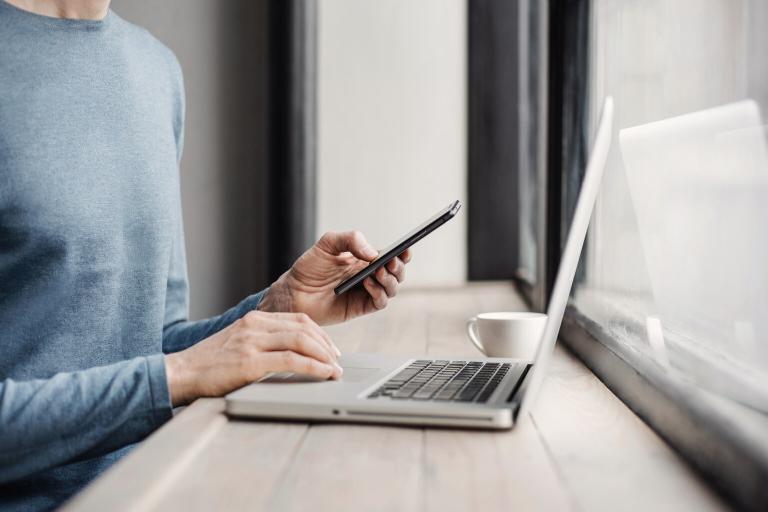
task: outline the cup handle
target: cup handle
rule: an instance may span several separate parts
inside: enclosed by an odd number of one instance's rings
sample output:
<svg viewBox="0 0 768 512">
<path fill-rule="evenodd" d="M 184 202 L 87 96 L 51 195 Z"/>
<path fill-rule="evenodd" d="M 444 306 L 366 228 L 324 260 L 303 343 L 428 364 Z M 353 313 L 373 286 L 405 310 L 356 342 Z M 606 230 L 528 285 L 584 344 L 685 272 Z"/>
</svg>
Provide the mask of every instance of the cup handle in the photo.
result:
<svg viewBox="0 0 768 512">
<path fill-rule="evenodd" d="M 477 317 L 473 317 L 467 320 L 467 332 L 468 336 L 472 342 L 476 347 L 483 355 L 487 355 L 479 339 L 479 336 L 477 332 Z"/>
</svg>

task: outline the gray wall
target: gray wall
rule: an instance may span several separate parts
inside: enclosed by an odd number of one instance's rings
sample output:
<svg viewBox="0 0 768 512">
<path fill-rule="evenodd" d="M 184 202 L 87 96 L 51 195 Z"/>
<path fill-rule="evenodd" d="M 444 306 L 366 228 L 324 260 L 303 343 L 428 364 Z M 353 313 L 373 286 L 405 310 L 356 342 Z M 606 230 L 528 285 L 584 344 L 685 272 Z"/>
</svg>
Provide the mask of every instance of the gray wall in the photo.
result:
<svg viewBox="0 0 768 512">
<path fill-rule="evenodd" d="M 186 133 L 181 172 L 184 218 L 191 290 L 191 318 L 200 318 L 220 312 L 263 284 L 263 217 L 262 204 L 263 106 L 259 104 L 263 95 L 264 32 L 261 28 L 264 18 L 264 2 L 252 0 L 230 0 L 225 4 L 208 0 L 113 0 L 112 9 L 122 17 L 144 27 L 174 51 L 183 68 L 187 99 Z"/>
<path fill-rule="evenodd" d="M 466 196 L 466 7 L 463 0 L 387 1 L 321 0 L 318 5 L 318 231 L 355 228 L 364 231 L 376 246 L 383 247 L 442 206 Z M 187 100 L 186 137 L 181 169 L 182 190 L 191 293 L 191 317 L 198 318 L 215 314 L 267 283 L 264 268 L 265 211 L 263 207 L 265 177 L 266 75 L 266 0 L 113 0 L 112 7 L 117 14 L 146 28 L 176 53 L 184 72 Z M 411 285 L 461 283 L 466 275 L 465 211 L 452 223 L 419 244 L 408 278 Z"/>
<path fill-rule="evenodd" d="M 320 0 L 318 14 L 318 233 L 328 230 L 360 229 L 373 245 L 382 249 L 454 199 L 466 200 L 466 0 Z M 458 284 L 466 280 L 466 208 L 450 223 L 419 243 L 414 251 L 414 259 L 408 270 L 408 286 Z"/>
</svg>

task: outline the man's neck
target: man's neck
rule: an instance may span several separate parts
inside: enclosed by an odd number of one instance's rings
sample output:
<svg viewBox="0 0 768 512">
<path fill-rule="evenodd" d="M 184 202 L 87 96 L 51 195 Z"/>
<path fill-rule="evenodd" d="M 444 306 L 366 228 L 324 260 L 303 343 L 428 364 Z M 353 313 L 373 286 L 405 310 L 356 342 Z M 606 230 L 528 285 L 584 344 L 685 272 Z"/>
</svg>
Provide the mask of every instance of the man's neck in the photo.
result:
<svg viewBox="0 0 768 512">
<path fill-rule="evenodd" d="M 100 20 L 104 18 L 107 14 L 111 0 L 5 0 L 10 4 L 21 9 L 37 14 L 53 17 L 69 19 Z"/>
</svg>

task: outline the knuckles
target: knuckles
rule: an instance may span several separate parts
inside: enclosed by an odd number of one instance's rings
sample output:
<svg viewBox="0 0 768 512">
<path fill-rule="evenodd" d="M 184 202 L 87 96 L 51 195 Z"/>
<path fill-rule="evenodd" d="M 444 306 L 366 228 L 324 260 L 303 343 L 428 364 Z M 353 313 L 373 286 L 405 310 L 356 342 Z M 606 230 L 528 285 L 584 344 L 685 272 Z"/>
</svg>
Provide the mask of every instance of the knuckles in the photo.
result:
<svg viewBox="0 0 768 512">
<path fill-rule="evenodd" d="M 296 332 L 293 336 L 295 342 L 298 348 L 306 350 L 311 340 L 308 334 L 301 332 Z"/>
<path fill-rule="evenodd" d="M 238 332 L 233 337 L 234 344 L 237 349 L 242 352 L 246 352 L 250 350 L 254 345 L 255 337 L 251 336 L 248 332 Z"/>
<path fill-rule="evenodd" d="M 259 355 L 260 351 L 257 347 L 250 343 L 246 342 L 240 342 L 234 348 L 234 354 L 237 358 L 241 367 L 247 368 L 257 360 L 257 356 Z"/>
<path fill-rule="evenodd" d="M 313 322 L 309 316 L 305 313 L 301 312 L 303 313 L 296 313 L 296 319 L 299 323 L 307 325 L 311 325 Z"/>
<path fill-rule="evenodd" d="M 264 314 L 263 312 L 253 310 L 247 313 L 240 319 L 240 323 L 241 327 L 252 327 L 258 324 Z"/>
<path fill-rule="evenodd" d="M 319 373 L 320 365 L 313 360 L 309 358 L 304 358 L 299 362 L 298 366 L 298 370 L 302 373 L 311 374 L 315 374 Z"/>
<path fill-rule="evenodd" d="M 365 238 L 361 231 L 354 230 L 349 232 L 348 236 L 351 243 L 356 246 L 361 246 L 365 244 Z"/>
</svg>

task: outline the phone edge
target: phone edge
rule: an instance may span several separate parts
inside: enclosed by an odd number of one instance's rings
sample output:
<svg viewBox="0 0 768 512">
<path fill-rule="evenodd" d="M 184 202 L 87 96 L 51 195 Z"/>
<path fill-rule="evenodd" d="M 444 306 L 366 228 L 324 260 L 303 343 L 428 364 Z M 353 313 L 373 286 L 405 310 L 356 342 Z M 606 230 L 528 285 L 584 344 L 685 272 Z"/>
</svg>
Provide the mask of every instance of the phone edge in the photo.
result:
<svg viewBox="0 0 768 512">
<path fill-rule="evenodd" d="M 455 200 L 452 206 L 433 224 L 427 226 L 426 231 L 418 236 L 414 239 L 405 241 L 399 246 L 390 251 L 393 255 L 387 259 L 383 258 L 375 263 L 368 266 L 355 275 L 351 276 L 334 288 L 334 294 L 337 296 L 341 295 L 360 283 L 381 267 L 431 233 L 451 219 L 457 214 L 462 205 L 460 200 Z"/>
</svg>

